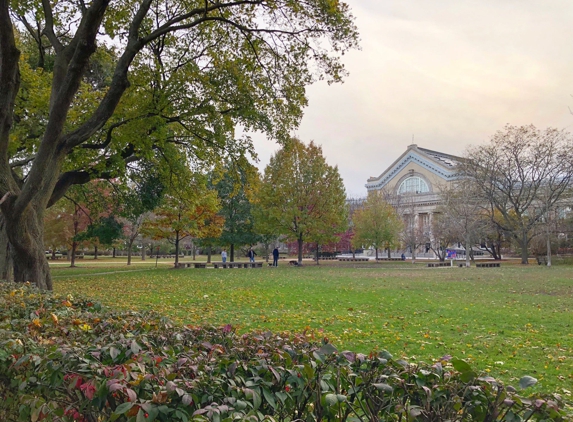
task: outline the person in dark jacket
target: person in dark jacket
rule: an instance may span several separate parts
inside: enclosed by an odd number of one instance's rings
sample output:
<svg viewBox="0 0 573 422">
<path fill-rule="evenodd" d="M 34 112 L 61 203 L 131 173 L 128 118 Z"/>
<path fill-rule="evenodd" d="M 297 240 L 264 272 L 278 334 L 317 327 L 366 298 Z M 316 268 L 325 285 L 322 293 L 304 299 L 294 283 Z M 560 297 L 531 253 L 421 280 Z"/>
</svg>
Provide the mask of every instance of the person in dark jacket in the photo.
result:
<svg viewBox="0 0 573 422">
<path fill-rule="evenodd" d="M 252 248 L 249 248 L 247 255 L 249 258 L 250 262 L 255 262 L 255 256 L 256 254 Z"/>
<path fill-rule="evenodd" d="M 273 266 L 278 267 L 279 249 L 275 247 L 272 253 L 273 255 Z"/>
</svg>

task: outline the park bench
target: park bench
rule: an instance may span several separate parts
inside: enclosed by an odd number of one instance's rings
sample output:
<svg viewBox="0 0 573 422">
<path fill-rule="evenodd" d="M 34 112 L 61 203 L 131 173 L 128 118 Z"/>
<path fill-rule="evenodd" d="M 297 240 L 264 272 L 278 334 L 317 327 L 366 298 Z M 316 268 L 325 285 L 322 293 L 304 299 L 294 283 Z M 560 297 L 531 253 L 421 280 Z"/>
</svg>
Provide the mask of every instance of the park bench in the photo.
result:
<svg viewBox="0 0 573 422">
<path fill-rule="evenodd" d="M 206 263 L 194 263 L 194 268 L 206 268 Z"/>
<path fill-rule="evenodd" d="M 536 256 L 536 258 L 538 265 L 547 265 L 548 262 L 546 254 L 541 256 Z"/>
<path fill-rule="evenodd" d="M 480 263 L 476 264 L 476 267 L 479 268 L 499 267 L 500 267 L 500 263 L 495 263 L 491 262 L 489 263 Z"/>
<path fill-rule="evenodd" d="M 402 258 L 390 258 L 384 257 L 386 258 L 379 258 L 376 260 L 381 261 L 402 261 Z"/>
<path fill-rule="evenodd" d="M 438 263 L 428 263 L 427 266 L 430 267 L 451 267 L 451 263 L 447 262 L 440 262 Z"/>
<path fill-rule="evenodd" d="M 369 261 L 369 258 L 338 258 L 338 261 L 359 261 L 363 262 L 365 261 Z"/>
</svg>

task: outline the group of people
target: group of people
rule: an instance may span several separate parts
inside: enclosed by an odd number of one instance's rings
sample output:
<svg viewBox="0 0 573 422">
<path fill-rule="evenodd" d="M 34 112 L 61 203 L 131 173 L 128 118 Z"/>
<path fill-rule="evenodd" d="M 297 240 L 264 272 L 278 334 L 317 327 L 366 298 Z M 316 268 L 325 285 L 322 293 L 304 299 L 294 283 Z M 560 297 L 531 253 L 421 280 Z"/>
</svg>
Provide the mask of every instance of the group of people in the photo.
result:
<svg viewBox="0 0 573 422">
<path fill-rule="evenodd" d="M 278 265 L 279 251 L 277 247 L 275 247 L 272 253 L 273 255 L 273 266 L 277 267 Z M 250 247 L 247 253 L 247 257 L 248 257 L 250 262 L 255 262 L 255 256 L 257 255 L 255 251 L 251 248 Z M 221 253 L 221 258 L 223 263 L 227 263 L 227 253 L 226 249 L 223 249 Z"/>
</svg>

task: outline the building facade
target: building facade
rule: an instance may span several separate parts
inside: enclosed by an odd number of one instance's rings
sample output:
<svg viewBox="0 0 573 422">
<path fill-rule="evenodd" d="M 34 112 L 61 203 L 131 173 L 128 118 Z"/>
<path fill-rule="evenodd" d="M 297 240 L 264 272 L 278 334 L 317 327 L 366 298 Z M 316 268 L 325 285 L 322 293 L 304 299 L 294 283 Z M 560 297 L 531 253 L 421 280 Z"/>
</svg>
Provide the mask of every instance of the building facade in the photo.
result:
<svg viewBox="0 0 573 422">
<path fill-rule="evenodd" d="M 419 147 L 415 143 L 408 146 L 406 151 L 389 167 L 379 177 L 370 177 L 365 185 L 369 193 L 379 191 L 385 196 L 387 201 L 393 205 L 404 220 L 404 236 L 403 243 L 407 245 L 410 253 L 415 252 L 432 255 L 429 247 L 432 237 L 432 221 L 441 204 L 441 192 L 460 178 L 459 164 L 463 161 L 463 158 Z"/>
</svg>

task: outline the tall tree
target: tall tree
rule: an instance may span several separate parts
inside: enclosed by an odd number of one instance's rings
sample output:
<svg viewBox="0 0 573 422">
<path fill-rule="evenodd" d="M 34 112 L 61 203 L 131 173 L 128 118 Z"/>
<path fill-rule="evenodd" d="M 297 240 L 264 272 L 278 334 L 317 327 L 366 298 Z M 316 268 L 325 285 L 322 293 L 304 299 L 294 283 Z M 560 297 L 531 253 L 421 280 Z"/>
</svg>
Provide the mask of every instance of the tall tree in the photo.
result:
<svg viewBox="0 0 573 422">
<path fill-rule="evenodd" d="M 149 213 L 158 206 L 163 198 L 166 188 L 159 172 L 151 168 L 138 168 L 136 172 L 132 172 L 129 183 L 123 187 L 126 188 L 120 193 L 121 203 L 119 214 L 122 218 L 124 233 L 126 238 L 128 254 L 127 265 L 131 265 L 132 252 L 133 244 L 140 234 L 144 223 Z M 145 249 L 142 244 L 142 259 L 145 254 Z"/>
<path fill-rule="evenodd" d="M 259 178 L 256 168 L 248 163 L 244 163 L 242 167 L 236 167 L 231 165 L 227 165 L 221 177 L 214 181 L 214 187 L 218 194 L 221 206 L 219 213 L 224 219 L 223 229 L 218 241 L 220 245 L 225 246 L 229 245 L 230 249 L 230 261 L 234 263 L 235 246 L 252 245 L 258 242 L 260 239 L 254 228 L 254 220 L 251 203 Z"/>
<path fill-rule="evenodd" d="M 155 239 L 166 239 L 175 246 L 175 266 L 179 264 L 180 242 L 188 237 L 197 238 L 210 238 L 219 237 L 224 220 L 217 214 L 220 207 L 216 191 L 207 189 L 206 182 L 201 175 L 195 174 L 193 179 L 187 179 L 185 184 L 179 184 L 177 190 L 171 187 L 171 191 L 167 191 L 165 197 L 158 208 L 154 209 L 154 217 L 143 224 L 142 233 Z"/>
<path fill-rule="evenodd" d="M 463 178 L 450 185 L 440 188 L 443 204 L 438 210 L 440 213 L 436 219 L 441 232 L 447 235 L 448 242 L 459 242 L 463 244 L 466 251 L 466 267 L 470 267 L 470 261 L 473 244 L 479 243 L 488 226 L 487 221 L 484 221 L 484 203 L 472 180 L 467 178 Z"/>
<path fill-rule="evenodd" d="M 144 0 L 113 2 L 109 0 L 41 2 L 15 2 L 0 0 L 0 197 L 10 194 L 1 206 L 14 259 L 14 276 L 17 281 L 32 281 L 42 288 L 51 289 L 52 285 L 43 245 L 43 216 L 45 209 L 63 196 L 69 187 L 103 175 L 109 176 L 127 163 L 143 159 L 154 149 L 162 149 L 167 142 L 178 146 L 183 154 L 201 159 L 220 151 L 240 157 L 250 153 L 253 147 L 248 138 L 235 140 L 234 129 L 239 124 L 248 131 L 259 130 L 276 139 L 283 139 L 300 120 L 306 102 L 305 86 L 324 75 L 331 81 L 339 81 L 345 72 L 337 57 L 357 44 L 357 32 L 347 5 L 341 1 L 308 0 L 303 3 L 290 0 L 226 0 L 212 1 Z M 19 52 L 12 18 L 18 19 L 36 43 L 40 63 L 51 76 L 50 96 L 45 121 L 38 129 L 38 136 L 23 158 L 16 154 L 12 142 L 27 143 L 25 139 L 15 140 L 11 137 L 16 99 L 20 91 Z M 108 78 L 103 77 L 103 86 L 89 76 L 106 75 L 106 67 L 89 66 L 106 45 L 115 51 Z M 53 58 L 53 72 L 47 67 L 43 54 L 50 51 Z"/>
<path fill-rule="evenodd" d="M 391 205 L 386 202 L 383 194 L 379 191 L 375 191 L 370 193 L 360 208 L 355 211 L 353 217 L 354 234 L 352 241 L 355 248 L 362 247 L 371 247 L 375 249 L 375 256 L 378 261 L 378 253 L 379 249 L 384 248 L 392 249 L 398 243 L 403 224 L 399 216 Z"/>
<path fill-rule="evenodd" d="M 534 228 L 547 213 L 563 196 L 570 189 L 573 176 L 573 138 L 568 132 L 551 128 L 541 131 L 532 125 L 519 127 L 507 125 L 504 129 L 495 134 L 488 145 L 469 148 L 463 164 L 463 172 L 474 184 L 484 202 L 489 205 L 489 212 L 493 222 L 512 237 L 521 249 L 521 263 L 528 264 L 528 245 L 535 234 Z M 497 211 L 499 218 L 493 218 Z"/>
<path fill-rule="evenodd" d="M 292 139 L 270 159 L 270 163 L 265 169 L 263 180 L 258 195 L 258 203 L 261 213 L 262 225 L 267 227 L 267 232 L 275 231 L 298 243 L 298 264 L 302 264 L 303 241 L 343 232 L 347 226 L 347 214 L 345 188 L 337 167 L 329 166 L 322 153 L 322 148 L 312 142 L 307 146 L 298 139 Z"/>
</svg>

